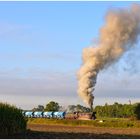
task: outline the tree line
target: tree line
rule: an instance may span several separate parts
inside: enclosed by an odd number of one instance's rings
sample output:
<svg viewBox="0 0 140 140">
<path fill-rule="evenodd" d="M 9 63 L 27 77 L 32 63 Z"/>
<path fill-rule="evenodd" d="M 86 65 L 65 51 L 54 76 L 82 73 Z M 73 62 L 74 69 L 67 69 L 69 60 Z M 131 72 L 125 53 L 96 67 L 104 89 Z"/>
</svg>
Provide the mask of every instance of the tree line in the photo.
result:
<svg viewBox="0 0 140 140">
<path fill-rule="evenodd" d="M 83 106 L 79 104 L 75 105 L 70 105 L 66 108 L 62 106 L 58 105 L 60 104 L 54 101 L 50 101 L 49 103 L 44 106 L 42 105 L 38 105 L 38 106 L 33 108 L 32 111 L 66 111 L 71 113 L 79 111 L 77 112 L 90 112 L 90 108 L 86 107 Z"/>
<path fill-rule="evenodd" d="M 116 102 L 112 105 L 108 105 L 107 102 L 105 105 L 101 106 L 97 105 L 99 106 L 96 106 L 94 110 L 96 111 L 96 115 L 99 117 L 104 117 L 119 118 L 135 118 L 140 119 L 140 103 L 130 104 L 121 104 Z"/>
</svg>

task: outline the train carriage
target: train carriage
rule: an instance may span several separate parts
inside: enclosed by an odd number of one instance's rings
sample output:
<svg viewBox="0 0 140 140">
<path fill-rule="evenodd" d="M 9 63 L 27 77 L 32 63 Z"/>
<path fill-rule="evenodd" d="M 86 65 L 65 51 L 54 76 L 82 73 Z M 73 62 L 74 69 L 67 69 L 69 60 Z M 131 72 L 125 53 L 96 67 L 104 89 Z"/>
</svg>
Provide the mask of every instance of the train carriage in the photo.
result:
<svg viewBox="0 0 140 140">
<path fill-rule="evenodd" d="M 33 113 L 33 117 L 38 118 L 42 118 L 43 116 L 43 112 L 39 111 L 37 113 L 37 111 Z"/>
<path fill-rule="evenodd" d="M 24 113 L 24 116 L 30 118 L 34 117 L 33 116 L 33 112 L 32 111 L 28 111 Z"/>
<path fill-rule="evenodd" d="M 53 118 L 53 112 L 43 112 L 43 117 L 46 118 Z"/>
<path fill-rule="evenodd" d="M 59 119 L 64 119 L 66 114 L 65 112 L 54 112 L 53 115 L 54 118 Z"/>
</svg>

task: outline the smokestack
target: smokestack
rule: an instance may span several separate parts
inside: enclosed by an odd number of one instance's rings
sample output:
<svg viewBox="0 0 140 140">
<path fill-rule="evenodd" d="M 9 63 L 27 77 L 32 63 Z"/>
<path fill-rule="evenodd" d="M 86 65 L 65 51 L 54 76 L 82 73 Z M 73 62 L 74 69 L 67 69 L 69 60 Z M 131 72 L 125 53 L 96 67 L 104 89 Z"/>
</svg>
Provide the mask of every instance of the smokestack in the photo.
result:
<svg viewBox="0 0 140 140">
<path fill-rule="evenodd" d="M 93 103 L 90 107 L 90 112 L 94 111 L 93 110 Z"/>
<path fill-rule="evenodd" d="M 133 48 L 134 45 L 137 41 L 138 37 L 140 33 L 140 5 L 136 5 L 132 5 L 129 9 L 116 9 L 108 11 L 108 12 L 105 19 L 105 24 L 100 30 L 99 43 L 95 46 L 90 47 L 88 48 L 84 48 L 82 57 L 83 59 L 83 63 L 79 71 L 78 72 L 78 93 L 87 105 L 92 109 L 94 96 L 93 93 L 94 89 L 95 91 L 95 86 L 98 73 L 103 69 L 108 67 L 115 62 L 127 51 L 131 48 Z"/>
</svg>

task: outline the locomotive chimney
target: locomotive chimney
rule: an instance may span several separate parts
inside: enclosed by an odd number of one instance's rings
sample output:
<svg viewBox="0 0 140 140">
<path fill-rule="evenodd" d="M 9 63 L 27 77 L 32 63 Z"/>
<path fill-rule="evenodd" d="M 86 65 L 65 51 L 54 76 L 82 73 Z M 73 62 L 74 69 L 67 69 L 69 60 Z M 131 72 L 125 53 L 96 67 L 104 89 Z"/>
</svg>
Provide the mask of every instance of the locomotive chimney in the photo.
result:
<svg viewBox="0 0 140 140">
<path fill-rule="evenodd" d="M 93 106 L 91 104 L 90 109 L 90 111 L 93 112 Z"/>
</svg>

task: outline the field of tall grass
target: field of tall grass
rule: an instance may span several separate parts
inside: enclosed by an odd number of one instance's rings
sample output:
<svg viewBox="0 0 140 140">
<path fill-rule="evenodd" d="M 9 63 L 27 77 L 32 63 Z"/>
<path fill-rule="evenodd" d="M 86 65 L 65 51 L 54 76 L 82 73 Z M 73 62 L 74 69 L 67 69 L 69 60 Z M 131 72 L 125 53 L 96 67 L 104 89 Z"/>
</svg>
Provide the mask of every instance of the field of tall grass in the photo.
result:
<svg viewBox="0 0 140 140">
<path fill-rule="evenodd" d="M 12 106 L 6 103 L 0 103 L 0 136 L 6 136 L 12 134 L 25 132 L 26 130 L 26 126 L 27 120 L 23 117 L 22 112 L 22 111 L 14 106 Z"/>
</svg>

